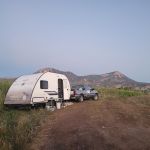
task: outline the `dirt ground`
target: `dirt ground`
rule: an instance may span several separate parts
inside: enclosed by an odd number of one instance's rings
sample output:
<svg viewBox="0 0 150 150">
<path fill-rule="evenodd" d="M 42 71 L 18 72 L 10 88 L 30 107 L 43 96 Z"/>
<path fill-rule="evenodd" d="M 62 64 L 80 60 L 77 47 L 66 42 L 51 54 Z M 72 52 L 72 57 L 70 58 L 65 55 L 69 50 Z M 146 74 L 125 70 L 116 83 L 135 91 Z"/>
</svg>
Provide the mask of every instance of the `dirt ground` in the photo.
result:
<svg viewBox="0 0 150 150">
<path fill-rule="evenodd" d="M 122 100 L 112 99 L 114 100 L 108 99 L 110 100 L 98 101 L 86 101 L 82 103 L 75 103 L 74 105 L 52 112 L 52 115 L 48 118 L 47 122 L 43 123 L 42 127 L 37 135 L 27 149 L 36 150 L 150 150 L 150 107 L 143 104 L 137 104 L 129 100 L 128 101 Z"/>
</svg>

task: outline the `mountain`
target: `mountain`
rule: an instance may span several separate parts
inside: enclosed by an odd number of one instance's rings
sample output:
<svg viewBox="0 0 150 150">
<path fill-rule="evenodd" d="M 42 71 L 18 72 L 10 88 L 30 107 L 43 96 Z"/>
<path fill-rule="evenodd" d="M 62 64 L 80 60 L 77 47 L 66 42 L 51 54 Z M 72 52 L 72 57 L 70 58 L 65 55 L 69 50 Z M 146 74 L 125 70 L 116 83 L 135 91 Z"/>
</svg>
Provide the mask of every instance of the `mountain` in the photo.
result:
<svg viewBox="0 0 150 150">
<path fill-rule="evenodd" d="M 58 70 L 53 68 L 44 68 L 34 72 L 37 73 L 41 72 L 45 72 L 49 71 L 50 72 L 63 74 L 67 76 L 71 84 L 71 85 L 80 84 L 87 84 L 92 86 L 101 87 L 109 87 L 109 88 L 113 87 L 117 88 L 126 87 L 137 89 L 143 89 L 141 90 L 150 89 L 150 83 L 144 83 L 135 81 L 131 79 L 125 75 L 118 71 L 116 71 L 100 75 L 95 75 L 79 76 L 71 72 L 67 71 L 68 72 Z"/>
<path fill-rule="evenodd" d="M 34 73 L 37 73 L 50 72 L 62 74 L 66 75 L 70 81 L 71 82 L 79 80 L 79 76 L 78 76 L 73 73 L 68 71 L 66 72 L 62 71 L 52 68 L 42 68 L 44 69 L 40 69 Z"/>
</svg>

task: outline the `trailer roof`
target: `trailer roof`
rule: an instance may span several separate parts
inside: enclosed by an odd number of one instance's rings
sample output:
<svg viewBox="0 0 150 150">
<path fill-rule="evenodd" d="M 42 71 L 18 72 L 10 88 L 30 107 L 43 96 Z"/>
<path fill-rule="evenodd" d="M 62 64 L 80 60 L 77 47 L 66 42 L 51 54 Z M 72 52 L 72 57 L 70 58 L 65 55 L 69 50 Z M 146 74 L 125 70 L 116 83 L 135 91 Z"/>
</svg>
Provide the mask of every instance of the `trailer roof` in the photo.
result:
<svg viewBox="0 0 150 150">
<path fill-rule="evenodd" d="M 15 104 L 16 102 L 14 101 L 20 101 L 21 99 L 22 103 L 25 103 L 31 100 L 32 93 L 36 84 L 38 80 L 43 74 L 44 73 L 37 73 L 39 74 L 25 75 L 24 75 L 16 79 L 10 88 L 6 97 L 5 101 L 6 103 L 10 101 L 11 101 L 12 104 L 13 100 Z"/>
</svg>

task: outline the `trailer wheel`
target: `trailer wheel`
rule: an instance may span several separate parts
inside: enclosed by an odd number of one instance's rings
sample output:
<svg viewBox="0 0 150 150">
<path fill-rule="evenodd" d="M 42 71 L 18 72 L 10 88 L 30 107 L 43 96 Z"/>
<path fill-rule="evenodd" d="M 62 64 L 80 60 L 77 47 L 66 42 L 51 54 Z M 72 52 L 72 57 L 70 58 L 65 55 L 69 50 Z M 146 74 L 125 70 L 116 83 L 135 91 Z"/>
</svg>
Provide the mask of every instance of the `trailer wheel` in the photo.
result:
<svg viewBox="0 0 150 150">
<path fill-rule="evenodd" d="M 83 95 L 80 95 L 79 102 L 83 102 L 84 100 L 84 99 Z"/>
</svg>

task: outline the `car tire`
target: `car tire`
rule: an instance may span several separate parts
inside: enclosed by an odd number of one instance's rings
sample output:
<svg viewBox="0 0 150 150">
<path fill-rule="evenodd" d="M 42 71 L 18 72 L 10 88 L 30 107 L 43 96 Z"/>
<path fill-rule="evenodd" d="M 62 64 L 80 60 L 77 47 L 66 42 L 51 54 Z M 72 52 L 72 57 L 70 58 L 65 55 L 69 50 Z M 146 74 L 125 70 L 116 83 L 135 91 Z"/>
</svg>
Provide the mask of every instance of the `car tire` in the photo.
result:
<svg viewBox="0 0 150 150">
<path fill-rule="evenodd" d="M 94 94 L 96 95 L 93 97 L 93 100 L 98 100 L 98 94 Z"/>
<path fill-rule="evenodd" d="M 83 95 L 80 95 L 79 102 L 83 102 L 84 100 L 84 99 Z"/>
</svg>

